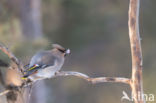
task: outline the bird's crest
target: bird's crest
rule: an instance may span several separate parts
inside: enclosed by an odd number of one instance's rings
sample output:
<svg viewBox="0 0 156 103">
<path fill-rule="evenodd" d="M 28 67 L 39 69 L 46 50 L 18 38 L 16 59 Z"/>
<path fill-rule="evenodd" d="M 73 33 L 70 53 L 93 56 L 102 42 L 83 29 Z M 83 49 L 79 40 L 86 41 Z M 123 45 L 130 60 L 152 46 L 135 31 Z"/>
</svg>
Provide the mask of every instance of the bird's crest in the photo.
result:
<svg viewBox="0 0 156 103">
<path fill-rule="evenodd" d="M 63 52 L 67 51 L 66 50 L 65 48 L 58 44 L 52 44 L 52 47 L 57 49 Z"/>
<path fill-rule="evenodd" d="M 70 49 L 66 49 L 60 45 L 58 44 L 52 44 L 52 47 L 57 49 L 61 52 L 66 54 L 64 55 L 70 54 Z"/>
</svg>

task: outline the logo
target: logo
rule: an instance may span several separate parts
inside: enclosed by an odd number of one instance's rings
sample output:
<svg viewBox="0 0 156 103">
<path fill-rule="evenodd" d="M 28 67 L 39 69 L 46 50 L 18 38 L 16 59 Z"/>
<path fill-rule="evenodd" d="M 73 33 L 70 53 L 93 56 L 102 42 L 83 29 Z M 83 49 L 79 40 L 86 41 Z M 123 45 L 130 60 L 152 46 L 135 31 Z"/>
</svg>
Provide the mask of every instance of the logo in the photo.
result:
<svg viewBox="0 0 156 103">
<path fill-rule="evenodd" d="M 154 99 L 155 95 L 153 94 L 141 94 L 143 95 L 140 94 L 142 93 L 138 93 L 139 97 L 140 97 L 140 96 L 141 95 L 141 96 L 141 98 L 138 99 L 141 101 L 143 101 L 143 99 L 146 101 L 153 102 L 151 101 L 155 101 L 155 97 Z M 137 99 L 131 94 L 131 97 L 129 96 L 128 95 L 125 91 L 122 92 L 123 96 L 121 97 L 121 101 L 127 100 L 128 101 L 133 101 Z"/>
</svg>

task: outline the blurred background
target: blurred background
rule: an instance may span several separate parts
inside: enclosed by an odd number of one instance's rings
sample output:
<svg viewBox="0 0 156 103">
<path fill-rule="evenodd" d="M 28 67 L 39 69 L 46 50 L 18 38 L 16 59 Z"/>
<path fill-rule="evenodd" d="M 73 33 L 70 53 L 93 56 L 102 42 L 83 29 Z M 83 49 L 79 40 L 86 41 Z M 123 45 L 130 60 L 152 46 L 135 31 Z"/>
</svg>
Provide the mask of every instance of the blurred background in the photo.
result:
<svg viewBox="0 0 156 103">
<path fill-rule="evenodd" d="M 51 43 L 57 43 L 67 48 L 71 48 L 71 54 L 67 57 L 62 70 L 71 70 L 81 72 L 87 74 L 92 77 L 105 76 L 116 76 L 131 78 L 131 56 L 128 32 L 128 8 L 129 0 L 0 0 L 0 43 L 6 45 L 25 65 L 29 62 L 31 58 L 37 51 L 45 49 L 51 49 Z M 31 99 L 31 103 L 122 103 L 132 103 L 126 100 L 121 101 L 121 97 L 123 96 L 122 91 L 127 92 L 130 96 L 130 87 L 124 84 L 116 83 L 102 83 L 93 85 L 81 79 L 74 77 L 61 77 L 57 78 L 49 79 L 42 81 L 36 82 L 33 87 L 33 91 Z M 140 17 L 140 32 L 142 40 L 142 45 L 144 64 L 143 76 L 144 92 L 149 95 L 150 94 L 156 95 L 156 84 L 155 80 L 156 76 L 156 45 L 155 35 L 156 19 L 155 7 L 156 1 L 154 0 L 141 0 Z M 0 50 L 0 60 L 9 63 L 9 59 Z M 5 103 L 5 99 L 3 95 L 0 99 L 0 103 Z M 0 93 L 4 89 L 1 85 L 0 87 Z M 5 72 L 6 68 L 2 67 L 0 68 Z"/>
</svg>

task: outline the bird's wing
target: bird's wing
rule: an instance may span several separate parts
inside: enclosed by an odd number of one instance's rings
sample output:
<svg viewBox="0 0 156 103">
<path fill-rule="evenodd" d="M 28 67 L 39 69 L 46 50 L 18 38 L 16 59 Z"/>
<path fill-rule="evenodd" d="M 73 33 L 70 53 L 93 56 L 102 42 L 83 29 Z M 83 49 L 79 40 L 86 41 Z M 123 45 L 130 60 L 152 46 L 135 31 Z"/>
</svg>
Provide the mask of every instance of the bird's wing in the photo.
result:
<svg viewBox="0 0 156 103">
<path fill-rule="evenodd" d="M 53 66 L 55 62 L 57 59 L 50 51 L 44 51 L 40 52 L 33 56 L 30 62 L 29 68 L 30 67 L 31 67 L 36 64 L 41 65 L 46 65 Z"/>
<path fill-rule="evenodd" d="M 24 75 L 23 78 L 26 78 L 32 74 L 36 73 L 37 71 L 40 67 L 35 65 L 31 67 L 24 71 Z"/>
<path fill-rule="evenodd" d="M 30 62 L 29 66 L 30 67 L 25 69 L 23 78 L 26 78 L 31 75 L 35 73 L 37 73 L 38 70 L 43 69 L 49 66 L 54 66 L 55 64 L 55 62 L 57 58 L 50 53 L 52 52 L 42 51 L 44 52 L 40 52 L 33 56 Z"/>
<path fill-rule="evenodd" d="M 37 72 L 38 70 L 49 66 L 47 65 L 41 65 L 43 66 L 37 65 L 35 65 L 31 67 L 25 71 L 24 72 L 24 76 L 22 77 L 26 78 L 32 74 L 38 73 Z"/>
</svg>

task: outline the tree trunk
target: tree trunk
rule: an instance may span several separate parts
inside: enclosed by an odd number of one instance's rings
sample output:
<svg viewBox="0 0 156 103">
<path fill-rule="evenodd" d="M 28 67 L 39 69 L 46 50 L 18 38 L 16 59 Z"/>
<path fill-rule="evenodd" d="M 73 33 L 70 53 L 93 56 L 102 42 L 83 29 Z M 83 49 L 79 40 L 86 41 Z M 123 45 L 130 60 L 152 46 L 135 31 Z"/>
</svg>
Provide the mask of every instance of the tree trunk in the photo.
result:
<svg viewBox="0 0 156 103">
<path fill-rule="evenodd" d="M 20 3 L 20 10 L 19 12 L 20 20 L 22 28 L 22 32 L 24 36 L 26 39 L 30 39 L 32 40 L 37 39 L 42 37 L 42 30 L 41 15 L 41 0 L 23 0 L 19 1 Z"/>
</svg>

